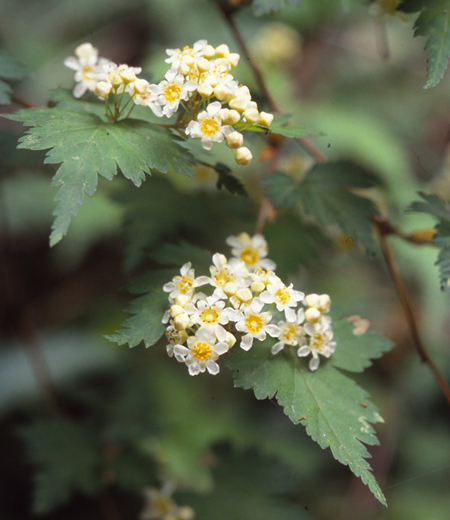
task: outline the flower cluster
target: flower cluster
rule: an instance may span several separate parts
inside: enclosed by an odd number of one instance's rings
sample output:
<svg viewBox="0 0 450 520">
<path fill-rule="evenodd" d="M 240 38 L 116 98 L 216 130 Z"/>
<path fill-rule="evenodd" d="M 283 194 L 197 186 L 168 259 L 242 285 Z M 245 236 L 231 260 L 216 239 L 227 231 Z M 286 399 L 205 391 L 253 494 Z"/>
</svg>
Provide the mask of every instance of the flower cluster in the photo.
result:
<svg viewBox="0 0 450 520">
<path fill-rule="evenodd" d="M 305 294 L 294 289 L 292 285 L 287 286 L 275 273 L 275 263 L 267 257 L 268 251 L 267 244 L 263 236 L 259 234 L 250 237 L 246 232 L 236 236 L 231 236 L 226 240 L 232 249 L 232 257 L 228 260 L 222 253 L 213 254 L 210 276 L 196 276 L 191 263 L 183 265 L 179 275 L 163 286 L 163 290 L 169 294 L 170 309 L 164 315 L 163 322 L 167 324 L 166 334 L 168 355 L 187 365 L 190 375 L 195 375 L 207 371 L 215 376 L 220 371 L 218 359 L 232 348 L 238 340 L 241 348 L 247 352 L 253 347 L 255 340 L 263 341 L 269 336 L 277 340 L 271 351 L 276 356 L 286 345 L 297 348 L 297 356 L 302 357 L 312 355 L 308 368 L 314 371 L 319 367 L 319 354 L 328 358 L 334 351 L 336 346 L 328 313 L 331 301 L 329 295 Z M 275 313 L 282 318 L 277 324 L 271 322 Z M 206 292 L 199 292 L 196 288 L 210 286 Z"/>
<path fill-rule="evenodd" d="M 76 71 L 75 78 L 76 84 L 72 94 L 78 99 L 87 91 L 93 92 L 96 96 L 105 101 L 107 115 L 113 122 L 123 115 L 131 103 L 127 117 L 136 104 L 147 105 L 150 95 L 147 89 L 149 84 L 146 80 L 136 77 L 141 72 L 141 68 L 129 66 L 125 64 L 118 65 L 110 60 L 98 56 L 98 50 L 89 43 L 85 43 L 75 48 L 75 56 L 68 57 L 64 62 L 66 66 Z M 110 98 L 113 99 L 113 107 L 110 106 Z"/>
<path fill-rule="evenodd" d="M 123 64 L 118 65 L 104 58 L 99 58 L 97 50 L 89 42 L 76 47 L 75 56 L 65 59 L 65 65 L 76 71 L 75 76 L 76 85 L 73 92 L 74 96 L 80 98 L 86 91 L 90 91 L 105 101 L 108 118 L 115 121 L 124 114 L 127 107 L 131 103 L 130 111 L 136 104 L 148 106 L 156 116 L 170 118 L 178 111 L 178 118 L 172 127 L 192 138 L 199 138 L 204 149 L 210 150 L 214 142 L 218 143 L 225 142 L 234 154 L 236 162 L 241 165 L 248 165 L 253 157 L 250 150 L 243 145 L 244 139 L 242 131 L 260 126 L 268 128 L 273 120 L 273 115 L 259 110 L 256 102 L 252 100 L 248 87 L 239 84 L 229 72 L 238 64 L 240 56 L 236 53 L 231 53 L 227 45 L 223 44 L 216 47 L 209 45 L 206 40 L 200 40 L 191 47 L 180 49 L 168 49 L 166 62 L 170 64 L 164 80 L 157 84 L 150 84 L 145 80 L 137 77 L 141 69 Z M 109 101 L 114 98 L 114 106 L 112 110 Z"/>
<path fill-rule="evenodd" d="M 140 515 L 140 520 L 192 520 L 195 518 L 195 514 L 192 508 L 188 506 L 178 506 L 172 497 L 172 495 L 175 489 L 173 485 L 169 483 L 165 483 L 161 489 L 149 488 L 145 489 L 145 496 L 146 500 L 144 508 Z"/>
</svg>

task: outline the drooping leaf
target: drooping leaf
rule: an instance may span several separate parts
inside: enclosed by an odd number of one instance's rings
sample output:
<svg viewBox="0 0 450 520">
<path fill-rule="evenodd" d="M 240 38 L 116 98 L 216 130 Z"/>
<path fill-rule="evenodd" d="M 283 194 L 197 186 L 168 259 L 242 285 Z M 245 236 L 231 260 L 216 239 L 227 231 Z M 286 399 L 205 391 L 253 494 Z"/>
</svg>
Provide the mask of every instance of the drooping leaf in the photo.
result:
<svg viewBox="0 0 450 520">
<path fill-rule="evenodd" d="M 255 520 L 271 520 L 275 519 L 290 520 L 304 520 L 310 517 L 302 508 L 288 501 L 285 496 L 295 488 L 295 475 L 275 458 L 266 456 L 256 450 L 248 450 L 241 452 L 231 449 L 226 443 L 215 447 L 214 455 L 217 462 L 213 470 L 215 486 L 211 493 L 200 495 L 183 494 L 176 498 L 180 504 L 188 504 L 194 509 L 197 520 Z"/>
<path fill-rule="evenodd" d="M 374 204 L 370 199 L 356 194 L 352 190 L 356 188 L 368 188 L 373 186 L 378 182 L 373 173 L 348 161 L 337 161 L 324 164 L 316 164 L 306 175 L 302 182 L 298 182 L 288 175 L 278 172 L 265 178 L 262 183 L 267 189 L 267 194 L 277 208 L 292 208 L 300 205 L 306 214 L 313 216 L 323 225 L 335 224 L 341 228 L 342 232 L 356 243 L 364 245 L 370 253 L 374 253 L 375 247 L 371 218 L 378 213 Z"/>
<path fill-rule="evenodd" d="M 324 361 L 316 372 L 310 371 L 305 360 L 297 357 L 295 350 L 280 353 L 276 357 L 271 354 L 269 342 L 255 344 L 249 353 L 236 348 L 228 357 L 226 363 L 234 372 L 235 386 L 247 389 L 252 388 L 257 399 L 271 399 L 275 397 L 293 423 L 305 425 L 307 433 L 323 448 L 330 448 L 335 458 L 346 466 L 368 486 L 374 495 L 381 503 L 386 504 L 385 499 L 366 460 L 370 456 L 364 444 L 375 445 L 379 443 L 370 424 L 382 421 L 376 407 L 369 401 L 367 392 L 356 385 L 354 381 L 343 375 L 336 367 L 354 371 L 360 371 L 370 364 L 370 358 L 378 357 L 392 346 L 390 342 L 375 334 L 353 336 L 350 323 L 337 321 L 332 323 L 337 344 L 336 351 L 328 362 Z"/>
<path fill-rule="evenodd" d="M 439 267 L 441 288 L 444 292 L 450 290 L 450 203 L 441 199 L 437 195 L 419 193 L 423 201 L 414 201 L 408 209 L 410 211 L 423 212 L 431 215 L 437 218 L 438 222 L 435 227 L 435 233 L 433 236 L 433 241 L 440 250 L 436 264 Z"/>
<path fill-rule="evenodd" d="M 21 436 L 26 443 L 29 460 L 39 468 L 35 475 L 35 486 L 33 504 L 33 511 L 38 514 L 45 514 L 68 501 L 74 492 L 80 492 L 91 495 L 99 489 L 101 482 L 95 435 L 88 426 L 65 419 L 48 419 L 37 421 L 21 429 Z"/>
<path fill-rule="evenodd" d="M 300 0 L 253 0 L 252 6 L 255 16 L 261 16 L 269 13 L 273 11 L 278 11 L 287 5 L 292 5 L 296 6 L 300 4 Z"/>
<path fill-rule="evenodd" d="M 12 91 L 10 83 L 22 80 L 28 75 L 26 68 L 19 62 L 10 56 L 4 51 L 0 49 L 0 104 L 6 104 L 10 103 L 10 96 Z"/>
<path fill-rule="evenodd" d="M 97 115 L 81 109 L 87 105 L 80 102 L 80 108 L 41 108 L 22 110 L 8 118 L 23 122 L 25 126 L 31 127 L 19 141 L 19 147 L 34 150 L 48 150 L 45 163 L 61 164 L 54 177 L 52 185 L 60 188 L 54 200 L 59 201 L 54 213 L 55 217 L 50 238 L 51 247 L 59 242 L 67 232 L 72 216 L 77 214 L 78 208 L 82 203 L 85 194 L 92 196 L 97 189 L 98 174 L 110 180 L 117 174 L 118 169 L 138 187 L 153 168 L 165 174 L 170 168 L 191 176 L 190 156 L 188 152 L 180 147 L 165 129 L 140 120 L 129 119 L 115 123 L 107 123 Z"/>
<path fill-rule="evenodd" d="M 424 88 L 429 88 L 437 85 L 442 78 L 447 67 L 450 54 L 450 0 L 403 0 L 400 4 L 397 9 L 406 13 L 411 13 L 420 12 L 420 13 L 414 24 L 414 36 L 424 36 L 428 38 L 425 45 L 425 50 L 429 50 L 428 59 L 428 77 Z"/>
</svg>

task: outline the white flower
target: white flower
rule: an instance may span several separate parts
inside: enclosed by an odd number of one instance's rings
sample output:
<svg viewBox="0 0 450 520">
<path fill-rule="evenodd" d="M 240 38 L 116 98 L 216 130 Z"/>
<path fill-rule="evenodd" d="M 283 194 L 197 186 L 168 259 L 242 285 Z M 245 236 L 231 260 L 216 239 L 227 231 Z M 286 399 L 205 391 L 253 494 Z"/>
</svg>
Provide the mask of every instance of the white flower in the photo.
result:
<svg viewBox="0 0 450 520">
<path fill-rule="evenodd" d="M 211 330 L 206 327 L 202 327 L 197 330 L 195 336 L 188 337 L 187 342 L 187 347 L 180 345 L 175 345 L 173 351 L 177 360 L 184 362 L 188 366 L 189 374 L 193 376 L 198 374 L 207 370 L 210 374 L 215 375 L 219 373 L 220 369 L 216 361 L 220 356 L 229 350 L 229 346 L 225 339 L 228 339 L 225 329 L 222 335 L 219 331 L 219 342 L 216 343 L 217 339 Z"/>
<path fill-rule="evenodd" d="M 292 289 L 293 285 L 291 283 L 287 288 L 279 277 L 272 272 L 267 274 L 269 282 L 266 289 L 258 297 L 265 303 L 270 304 L 276 304 L 277 310 L 284 311 L 287 321 L 292 322 L 296 321 L 296 314 L 293 308 L 297 306 L 297 303 L 303 299 L 305 293 Z"/>
<path fill-rule="evenodd" d="M 271 351 L 274 356 L 283 349 L 285 345 L 296 346 L 305 341 L 304 337 L 305 333 L 304 329 L 297 323 L 280 321 L 278 324 L 280 331 L 278 338 L 280 340 L 272 346 Z"/>
<path fill-rule="evenodd" d="M 209 279 L 206 277 L 201 277 L 195 278 L 195 271 L 191 266 L 190 262 L 183 265 L 180 270 L 181 276 L 175 276 L 172 281 L 167 283 L 163 286 L 163 290 L 170 293 L 169 296 L 169 300 L 172 304 L 178 295 L 183 294 L 192 297 L 195 291 L 195 288 L 208 283 Z"/>
<path fill-rule="evenodd" d="M 118 65 L 113 62 L 109 61 L 105 63 L 95 71 L 89 75 L 99 81 L 109 82 L 117 93 L 123 92 L 124 90 L 128 91 L 133 87 L 131 86 L 136 79 L 136 74 L 140 73 L 142 69 L 138 67 L 130 67 L 125 64 Z"/>
<path fill-rule="evenodd" d="M 73 91 L 74 97 L 79 98 L 88 90 L 93 92 L 98 80 L 94 77 L 95 73 L 100 71 L 103 66 L 109 61 L 104 58 L 98 59 L 98 50 L 89 43 L 86 43 L 79 46 L 75 49 L 75 53 L 76 57 L 72 56 L 68 57 L 64 62 L 65 66 L 75 71 L 76 71 L 75 76 L 76 85 Z"/>
<path fill-rule="evenodd" d="M 197 84 L 193 81 L 189 81 L 185 82 L 185 78 L 181 74 L 177 74 L 176 70 L 170 69 L 165 76 L 166 79 L 159 83 L 159 85 L 153 84 L 149 85 L 147 89 L 151 94 L 149 106 L 158 117 L 166 116 L 170 118 L 178 109 L 180 101 L 187 100 L 191 92 L 197 88 Z"/>
<path fill-rule="evenodd" d="M 230 265 L 224 255 L 217 253 L 212 256 L 213 265 L 209 267 L 211 276 L 208 280 L 211 285 L 216 288 L 214 291 L 214 295 L 221 299 L 225 299 L 234 294 L 239 288 L 243 288 L 248 286 L 247 278 L 249 274 L 243 262 L 236 262 Z M 232 286 L 226 284 L 234 284 L 235 289 L 234 291 Z M 223 289 L 227 286 L 226 292 Z"/>
<path fill-rule="evenodd" d="M 198 325 L 201 327 L 205 327 L 211 330 L 215 333 L 216 337 L 222 333 L 218 329 L 226 330 L 221 326 L 228 324 L 230 317 L 230 309 L 225 307 L 225 302 L 218 299 L 218 297 L 213 295 L 197 302 L 196 306 L 190 303 L 186 305 L 185 310 L 186 314 L 190 315 L 190 325 Z"/>
<path fill-rule="evenodd" d="M 242 338 L 240 344 L 241 348 L 247 351 L 252 347 L 254 338 L 263 341 L 266 339 L 267 332 L 271 337 L 277 337 L 280 331 L 277 325 L 270 324 L 273 315 L 269 312 L 261 312 L 264 303 L 255 297 L 251 303 L 243 308 L 238 314 L 236 321 L 236 330 L 246 333 Z"/>
<path fill-rule="evenodd" d="M 231 236 L 226 239 L 226 243 L 232 247 L 232 253 L 234 257 L 244 262 L 248 270 L 252 270 L 258 267 L 273 270 L 276 268 L 276 264 L 271 260 L 266 258 L 268 251 L 267 242 L 261 234 L 257 234 L 251 237 L 246 233 L 241 233 L 237 236 Z"/>
<path fill-rule="evenodd" d="M 207 45 L 207 40 L 199 40 L 192 47 L 186 46 L 182 49 L 167 49 L 166 52 L 169 57 L 165 61 L 166 63 L 170 63 L 175 70 L 179 68 L 183 60 L 189 57 L 195 59 L 193 60 L 200 59 L 203 55 L 203 50 Z"/>
<path fill-rule="evenodd" d="M 318 326 L 313 327 L 312 325 L 307 323 L 305 326 L 305 331 L 312 337 L 310 337 L 307 345 L 302 346 L 298 349 L 297 354 L 300 357 L 304 357 L 310 354 L 312 355 L 309 365 L 310 370 L 314 371 L 318 369 L 320 363 L 319 354 L 327 358 L 329 358 L 335 350 L 336 346 L 336 342 L 332 341 L 333 333 L 331 329 Z"/>
<path fill-rule="evenodd" d="M 223 127 L 219 113 L 221 106 L 219 101 L 208 104 L 206 111 L 202 111 L 198 116 L 197 121 L 191 121 L 186 129 L 186 134 L 191 136 L 193 138 L 201 138 L 201 142 L 204 149 L 209 150 L 211 149 L 213 142 L 221 143 L 227 135 L 233 131 L 232 127 L 227 125 Z"/>
<path fill-rule="evenodd" d="M 166 336 L 168 343 L 166 346 L 166 350 L 169 356 L 169 357 L 173 357 L 174 353 L 173 351 L 173 347 L 178 344 L 183 344 L 187 340 L 188 336 L 185 330 L 176 330 L 172 323 L 166 328 Z M 179 361 L 181 360 L 176 359 Z"/>
<path fill-rule="evenodd" d="M 171 497 L 176 487 L 171 483 L 165 483 L 161 489 L 149 488 L 145 488 L 145 496 L 146 500 L 144 508 L 139 516 L 139 520 L 194 520 L 195 514 L 192 508 L 188 506 L 178 506 Z"/>
</svg>

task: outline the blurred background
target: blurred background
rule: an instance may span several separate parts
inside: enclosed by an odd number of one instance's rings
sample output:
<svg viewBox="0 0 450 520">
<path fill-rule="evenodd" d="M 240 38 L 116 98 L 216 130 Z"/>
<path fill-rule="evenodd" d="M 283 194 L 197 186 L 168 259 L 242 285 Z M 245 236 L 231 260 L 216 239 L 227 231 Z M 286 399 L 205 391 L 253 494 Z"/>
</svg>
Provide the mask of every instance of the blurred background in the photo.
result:
<svg viewBox="0 0 450 520">
<path fill-rule="evenodd" d="M 110 183 L 101 179 L 96 195 L 84 203 L 62 242 L 52 249 L 47 247 L 56 190 L 49 185 L 56 168 L 42 164 L 46 154 L 14 149 L 23 131 L 21 124 L 0 119 L 0 481 L 0 511 L 2 519 L 137 519 L 144 509 L 144 488 L 161 486 L 166 480 L 176 483 L 180 503 L 193 507 L 199 520 L 238 520 L 276 518 L 418 520 L 447 520 L 450 509 L 450 409 L 428 369 L 417 357 L 403 312 L 380 254 L 372 258 L 356 247 L 350 247 L 334 229 L 325 230 L 299 216 L 282 212 L 263 229 L 280 274 L 305 292 L 329 293 L 343 315 L 359 315 L 397 345 L 356 381 L 368 390 L 386 422 L 375 427 L 382 446 L 371 448 L 373 470 L 386 496 L 389 508 L 382 508 L 357 478 L 312 442 L 300 426 L 293 426 L 274 402 L 256 402 L 252 393 L 233 388 L 230 372 L 224 368 L 218 378 L 189 378 L 184 367 L 167 358 L 163 341 L 150 349 L 118 347 L 102 337 L 115 331 L 127 316 L 123 310 L 131 299 L 123 285 L 155 265 L 151 257 L 165 242 L 190 241 L 209 250 L 229 254 L 224 238 L 242 231 L 253 232 L 261 198 L 261 162 L 244 168 L 232 164 L 227 150 L 215 146 L 215 159 L 229 165 L 250 194 L 248 199 L 217 190 L 215 174 L 207 168 L 198 168 L 192 180 L 175 173 L 152 176 L 139 190 L 118 176 Z M 405 233 L 435 225 L 425 214 L 404 212 L 422 191 L 450 198 L 450 80 L 448 75 L 433 89 L 424 90 L 426 67 L 425 39 L 413 39 L 413 16 L 384 14 L 380 3 L 357 0 L 306 0 L 266 16 L 255 17 L 249 5 L 235 15 L 237 26 L 260 66 L 271 92 L 285 112 L 293 114 L 295 121 L 326 135 L 311 138 L 329 160 L 351 159 L 375 172 L 384 186 L 370 194 L 386 217 Z M 203 38 L 213 45 L 228 44 L 232 52 L 241 52 L 213 0 L 0 0 L 0 46 L 27 68 L 30 74 L 14 91 L 16 99 L 44 106 L 52 88 L 73 88 L 73 73 L 62 64 L 80 43 L 91 42 L 104 58 L 142 68 L 146 79 L 159 83 L 167 69 L 165 48 L 183 47 Z M 450 376 L 449 334 L 450 330 L 449 295 L 439 289 L 436 247 L 413 245 L 393 236 L 390 242 L 419 320 L 425 345 L 448 381 Z M 296 144 L 285 144 L 279 169 L 300 179 L 313 162 Z M 255 100 L 264 105 L 248 64 L 242 58 L 234 77 L 251 88 Z M 255 158 L 262 148 L 262 140 L 248 138 Z M 0 108 L 10 113 L 23 107 L 18 103 Z"/>
</svg>

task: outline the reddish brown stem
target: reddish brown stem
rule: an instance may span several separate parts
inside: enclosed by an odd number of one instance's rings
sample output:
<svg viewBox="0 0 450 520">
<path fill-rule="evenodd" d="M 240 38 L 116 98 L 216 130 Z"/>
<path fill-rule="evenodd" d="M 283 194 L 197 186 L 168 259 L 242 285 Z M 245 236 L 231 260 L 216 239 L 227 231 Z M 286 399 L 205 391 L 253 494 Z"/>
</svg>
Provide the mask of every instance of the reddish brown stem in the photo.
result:
<svg viewBox="0 0 450 520">
<path fill-rule="evenodd" d="M 387 235 L 395 233 L 395 229 L 385 220 L 378 218 L 374 218 L 373 221 L 379 236 L 381 246 L 384 258 L 393 281 L 410 328 L 415 347 L 422 361 L 428 365 L 441 390 L 449 403 L 450 405 L 450 388 L 433 361 L 429 355 L 421 339 L 415 315 L 404 284 L 396 265 L 387 239 Z"/>
</svg>

